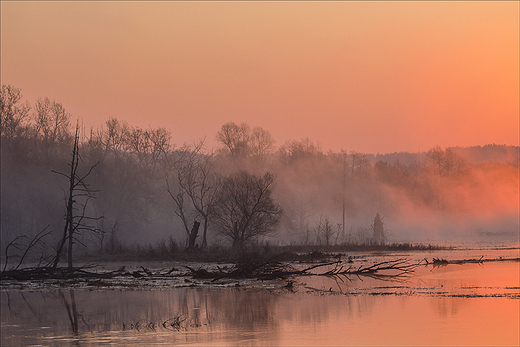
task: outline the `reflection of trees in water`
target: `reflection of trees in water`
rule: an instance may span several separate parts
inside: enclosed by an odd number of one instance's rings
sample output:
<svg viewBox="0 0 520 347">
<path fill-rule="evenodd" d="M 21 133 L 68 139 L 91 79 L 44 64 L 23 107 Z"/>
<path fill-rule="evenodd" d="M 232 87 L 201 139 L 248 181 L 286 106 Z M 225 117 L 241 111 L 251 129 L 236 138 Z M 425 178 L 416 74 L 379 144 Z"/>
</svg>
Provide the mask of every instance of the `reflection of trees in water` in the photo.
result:
<svg viewBox="0 0 520 347">
<path fill-rule="evenodd" d="M 208 291 L 207 296 L 209 310 L 208 314 L 212 321 L 212 329 L 217 324 L 222 326 L 225 330 L 239 329 L 253 333 L 260 331 L 268 331 L 272 334 L 281 334 L 284 325 L 307 325 L 326 324 L 332 320 L 356 319 L 368 316 L 378 302 L 385 299 L 380 297 L 360 295 L 356 296 L 326 296 L 291 294 L 287 295 L 262 293 L 247 291 Z M 259 326 L 266 327 L 258 330 Z"/>
<path fill-rule="evenodd" d="M 161 324 L 170 319 L 181 316 L 186 319 L 185 324 L 188 331 L 210 331 L 221 335 L 225 340 L 237 338 L 237 331 L 247 332 L 248 339 L 260 338 L 259 334 L 269 333 L 271 341 L 277 340 L 283 330 L 283 326 L 298 324 L 326 324 L 332 319 L 345 319 L 362 317 L 368 313 L 379 298 L 370 296 L 319 296 L 292 294 L 288 295 L 242 290 L 188 289 L 171 290 L 101 291 L 97 292 L 77 290 L 53 292 L 25 293 L 1 292 L 2 302 L 10 305 L 2 305 L 2 316 L 7 318 L 8 324 L 17 324 L 28 330 L 50 327 L 54 329 L 41 329 L 42 336 L 70 336 L 80 342 L 82 334 L 89 332 L 122 331 L 124 323 L 128 328 L 140 320 L 143 334 L 148 323 L 154 322 L 157 330 L 164 329 Z M 188 338 L 198 340 L 208 337 L 196 334 Z"/>
<path fill-rule="evenodd" d="M 280 295 L 260 293 L 250 291 L 208 291 L 206 295 L 208 304 L 209 315 L 216 324 L 221 324 L 227 328 L 238 328 L 252 331 L 255 326 L 268 326 L 274 329 L 279 323 L 275 313 L 277 301 Z"/>
<path fill-rule="evenodd" d="M 73 289 L 69 291 L 70 295 L 70 305 L 69 302 L 65 296 L 62 291 L 59 291 L 59 296 L 63 304 L 66 309 L 69 320 L 71 326 L 71 330 L 74 335 L 78 335 L 78 311 L 77 311 L 75 298 Z"/>
<path fill-rule="evenodd" d="M 248 291 L 212 290 L 190 288 L 167 291 L 84 291 L 25 293 L 1 292 L 2 302 L 10 305 L 2 305 L 2 317 L 8 317 L 9 324 L 17 324 L 27 329 L 40 329 L 44 327 L 54 327 L 46 330 L 42 335 L 68 335 L 77 337 L 86 332 L 122 331 L 124 323 L 128 327 L 140 321 L 142 326 L 154 321 L 156 327 L 162 329 L 162 323 L 175 317 L 181 316 L 186 317 L 185 323 L 188 329 L 209 329 L 215 332 L 222 330 L 234 331 L 238 329 L 254 333 L 259 326 L 267 327 L 268 332 L 275 331 L 278 324 L 276 303 L 279 296 Z M 195 340 L 201 338 L 194 336 Z"/>
<path fill-rule="evenodd" d="M 468 300 L 463 298 L 445 297 L 441 298 L 434 298 L 429 300 L 432 306 L 436 311 L 438 316 L 444 317 L 455 316 L 461 308 L 468 304 Z"/>
<path fill-rule="evenodd" d="M 22 321 L 35 319 L 42 324 L 47 321 L 45 310 L 42 310 L 37 302 L 33 302 L 32 297 L 36 295 L 36 296 L 40 297 L 40 301 L 45 302 L 45 297 L 43 293 L 28 293 L 20 292 L 14 293 L 6 292 L 2 292 L 1 300 L 2 304 L 2 317 L 8 313 L 3 311 L 7 309 L 10 317 Z"/>
<path fill-rule="evenodd" d="M 77 309 L 76 302 L 74 296 L 74 291 L 70 290 L 68 299 L 63 292 L 54 293 L 44 292 L 1 292 L 1 303 L 9 302 L 7 306 L 2 305 L 2 323 L 6 322 L 8 325 L 2 327 L 2 344 L 13 345 L 40 344 L 43 336 L 57 336 L 72 332 L 73 336 L 77 337 L 80 319 L 84 322 Z M 37 334 L 29 334 L 24 332 L 38 330 Z M 16 334 L 16 329 L 22 329 L 22 334 Z M 79 340 L 73 340 L 72 343 L 79 345 Z M 3 341 L 7 338 L 12 339 Z"/>
<path fill-rule="evenodd" d="M 74 290 L 69 290 L 70 302 L 69 301 L 61 290 L 58 293 L 61 301 L 66 309 L 67 315 L 70 323 L 70 327 L 72 334 L 74 338 L 71 343 L 76 346 L 80 346 L 79 333 L 78 320 L 80 317 L 82 321 L 87 327 L 90 331 L 90 326 L 86 322 L 82 315 L 79 314 L 76 306 L 76 302 L 74 292 Z"/>
<path fill-rule="evenodd" d="M 332 320 L 345 320 L 345 325 L 348 326 L 348 320 L 352 320 L 368 316 L 380 298 L 373 296 L 358 295 L 354 296 L 342 295 L 336 296 L 306 295 L 285 297 L 284 300 L 284 306 L 279 308 L 278 313 L 281 321 L 291 324 L 310 325 L 325 324 Z"/>
<path fill-rule="evenodd" d="M 123 323 L 137 322 L 138 320 L 155 321 L 165 320 L 174 316 L 186 313 L 194 314 L 194 318 L 201 320 L 200 313 L 192 308 L 202 306 L 197 290 L 188 291 L 184 290 L 168 291 L 102 291 L 98 292 L 69 290 L 69 292 L 11 292 L 5 291 L 1 293 L 2 309 L 2 317 L 8 317 L 9 324 L 18 324 L 30 329 L 37 329 L 43 327 L 52 327 L 55 334 L 65 334 L 71 331 L 75 334 L 87 331 L 96 331 L 121 330 Z"/>
</svg>

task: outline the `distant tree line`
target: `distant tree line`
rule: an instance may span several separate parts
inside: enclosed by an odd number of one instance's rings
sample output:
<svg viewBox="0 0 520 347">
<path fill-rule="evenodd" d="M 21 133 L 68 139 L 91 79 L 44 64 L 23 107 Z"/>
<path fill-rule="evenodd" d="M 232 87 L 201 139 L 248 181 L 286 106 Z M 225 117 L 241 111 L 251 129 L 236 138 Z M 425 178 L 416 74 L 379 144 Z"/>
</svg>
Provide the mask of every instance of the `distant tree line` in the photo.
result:
<svg viewBox="0 0 520 347">
<path fill-rule="evenodd" d="M 230 122 L 223 125 L 215 137 L 220 146 L 210 151 L 204 142 L 177 147 L 166 128 L 140 128 L 111 117 L 101 127 L 87 129 L 78 124 L 80 136 L 76 137 L 72 119 L 61 103 L 42 98 L 31 104 L 22 100 L 21 89 L 3 84 L 0 97 L 1 115 L 1 228 L 2 254 L 13 240 L 22 235 L 30 239 L 44 230 L 51 230 L 50 236 L 32 247 L 43 256 L 46 250 L 75 245 L 86 250 L 103 254 L 117 253 L 130 244 L 146 244 L 163 240 L 180 243 L 187 250 L 206 249 L 209 244 L 225 243 L 236 249 L 267 240 L 272 242 L 325 245 L 373 242 L 375 233 L 374 216 L 406 216 L 410 208 L 437 211 L 450 215 L 471 215 L 483 210 L 510 213 L 518 180 L 517 162 L 483 161 L 475 163 L 460 155 L 461 149 L 436 147 L 408 162 L 376 160 L 377 156 L 352 151 L 324 152 L 319 144 L 307 138 L 289 141 L 277 147 L 271 134 L 263 128 Z M 64 226 L 67 222 L 68 182 L 60 173 L 69 173 L 75 138 L 79 141 L 77 147 L 77 174 L 92 191 L 80 213 L 86 225 L 69 243 L 62 243 Z M 488 187 L 494 183 L 501 194 L 499 199 Z M 378 224 L 378 234 L 384 234 Z"/>
</svg>

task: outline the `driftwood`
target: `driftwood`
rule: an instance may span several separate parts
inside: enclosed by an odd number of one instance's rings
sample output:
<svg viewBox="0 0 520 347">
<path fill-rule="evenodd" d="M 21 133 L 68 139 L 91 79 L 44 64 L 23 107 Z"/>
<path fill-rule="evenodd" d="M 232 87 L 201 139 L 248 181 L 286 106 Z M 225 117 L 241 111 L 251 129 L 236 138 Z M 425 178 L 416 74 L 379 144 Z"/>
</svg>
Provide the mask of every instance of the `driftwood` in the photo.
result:
<svg viewBox="0 0 520 347">
<path fill-rule="evenodd" d="M 481 264 L 487 262 L 498 262 L 505 261 L 520 262 L 520 258 L 501 258 L 503 257 L 496 258 L 492 258 L 484 259 L 484 256 L 482 256 L 478 259 L 470 259 L 448 260 L 434 257 L 430 263 L 427 258 L 423 259 L 427 265 L 440 266 L 445 266 L 451 264 L 455 264 L 462 265 L 460 264 L 474 263 Z"/>
<path fill-rule="evenodd" d="M 426 259 L 418 263 L 413 263 L 406 259 L 398 259 L 380 262 L 370 265 L 356 265 L 350 260 L 344 261 L 340 260 L 315 264 L 302 269 L 297 269 L 293 265 L 272 260 L 242 262 L 228 269 L 217 266 L 217 270 L 212 271 L 202 268 L 195 269 L 189 266 L 184 266 L 189 272 L 182 272 L 174 267 L 169 270 L 150 270 L 142 266 L 136 271 L 126 271 L 125 266 L 113 271 L 89 271 L 89 270 L 97 265 L 88 265 L 81 267 L 66 268 L 40 267 L 7 270 L 0 272 L 0 279 L 22 281 L 61 279 L 65 280 L 70 279 L 111 279 L 117 277 L 148 278 L 153 279 L 162 278 L 189 277 L 215 281 L 222 279 L 256 279 L 261 280 L 284 279 L 299 276 L 328 276 L 333 277 L 354 275 L 367 276 L 382 279 L 394 279 L 412 273 L 416 267 L 425 261 L 426 265 L 441 266 L 452 264 L 479 263 L 501 261 L 509 261 L 520 262 L 520 258 L 498 258 L 486 259 L 481 258 L 477 259 L 449 260 L 434 258 L 431 263 Z"/>
<path fill-rule="evenodd" d="M 0 275 L 1 280 L 16 280 L 20 281 L 62 279 L 110 279 L 116 277 L 151 278 L 167 278 L 187 276 L 200 279 L 210 279 L 214 281 L 225 278 L 236 279 L 255 278 L 259 280 L 285 279 L 295 276 L 307 276 L 311 275 L 318 276 L 356 275 L 375 276 L 388 276 L 395 277 L 412 271 L 419 264 L 414 264 L 404 259 L 399 259 L 381 262 L 372 265 L 355 267 L 349 262 L 337 261 L 315 264 L 303 269 L 296 269 L 292 265 L 273 261 L 267 261 L 259 263 L 238 264 L 230 269 L 223 269 L 217 266 L 218 271 L 211 271 L 201 268 L 196 269 L 189 266 L 184 267 L 190 271 L 181 274 L 175 267 L 168 271 L 161 270 L 153 271 L 141 266 L 140 270 L 126 271 L 124 266 L 117 270 L 101 272 L 87 271 L 91 266 L 67 268 L 39 267 L 2 271 Z M 333 266 L 333 268 L 320 272 L 316 270 Z M 389 271 L 394 271 L 389 274 L 381 274 Z"/>
<path fill-rule="evenodd" d="M 56 268 L 49 266 L 51 267 L 39 267 L 18 269 L 2 271 L 0 275 L 1 280 L 20 280 L 18 281 L 33 280 L 58 279 L 94 278 L 112 278 L 117 271 L 103 273 L 95 272 L 91 272 L 86 270 L 89 266 L 84 267 L 62 268 Z"/>
<path fill-rule="evenodd" d="M 61 267 L 57 268 L 51 267 L 38 267 L 19 269 L 9 270 L 0 272 L 0 277 L 2 280 L 16 280 L 20 281 L 37 280 L 62 279 L 110 279 L 116 277 L 132 277 L 136 278 L 147 277 L 176 277 L 171 273 L 177 269 L 174 268 L 164 273 L 160 270 L 154 273 L 141 265 L 142 270 L 138 270 L 130 272 L 125 270 L 125 266 L 123 266 L 117 270 L 100 272 L 88 271 L 87 269 L 96 267 L 94 265 L 80 267 L 66 268 Z"/>
<path fill-rule="evenodd" d="M 348 265 L 342 261 L 338 261 L 316 264 L 306 268 L 299 270 L 290 265 L 286 265 L 275 262 L 267 262 L 251 268 L 235 267 L 229 271 L 220 270 L 211 272 L 204 269 L 194 269 L 186 266 L 187 269 L 191 271 L 191 275 L 195 278 L 203 278 L 217 280 L 224 278 L 231 278 L 235 279 L 246 278 L 256 278 L 260 280 L 279 279 L 284 279 L 294 276 L 327 276 L 350 275 L 360 275 L 376 277 L 395 277 L 412 272 L 419 264 L 411 263 L 405 259 L 395 259 L 397 260 L 384 261 L 368 266 L 363 266 L 355 267 L 352 265 Z M 323 272 L 317 272 L 314 270 L 328 266 L 333 266 L 335 267 Z M 381 272 L 392 272 L 385 274 Z"/>
</svg>

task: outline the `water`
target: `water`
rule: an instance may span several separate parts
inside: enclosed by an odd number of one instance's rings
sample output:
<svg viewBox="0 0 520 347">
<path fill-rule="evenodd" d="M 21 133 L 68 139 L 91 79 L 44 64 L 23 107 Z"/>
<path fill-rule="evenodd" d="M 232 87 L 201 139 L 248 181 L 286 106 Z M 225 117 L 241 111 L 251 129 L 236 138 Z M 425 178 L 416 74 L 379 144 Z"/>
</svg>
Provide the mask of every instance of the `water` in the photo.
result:
<svg viewBox="0 0 520 347">
<path fill-rule="evenodd" d="M 441 267 L 421 266 L 409 277 L 397 281 L 355 276 L 330 278 L 321 276 L 299 277 L 292 288 L 283 288 L 287 281 L 243 282 L 238 286 L 231 282 L 216 286 L 203 282 L 178 282 L 152 289 L 145 285 L 122 289 L 100 290 L 87 286 L 49 285 L 41 284 L 22 290 L 3 284 L 1 294 L 1 346 L 39 345 L 70 346 L 118 345 L 247 346 L 298 346 L 391 345 L 520 345 L 520 263 L 507 261 L 478 264 L 449 265 Z M 517 250 L 465 250 L 426 253 L 356 254 L 358 261 L 368 262 L 407 256 L 413 259 L 437 257 L 456 259 L 464 259 L 519 256 Z"/>
</svg>

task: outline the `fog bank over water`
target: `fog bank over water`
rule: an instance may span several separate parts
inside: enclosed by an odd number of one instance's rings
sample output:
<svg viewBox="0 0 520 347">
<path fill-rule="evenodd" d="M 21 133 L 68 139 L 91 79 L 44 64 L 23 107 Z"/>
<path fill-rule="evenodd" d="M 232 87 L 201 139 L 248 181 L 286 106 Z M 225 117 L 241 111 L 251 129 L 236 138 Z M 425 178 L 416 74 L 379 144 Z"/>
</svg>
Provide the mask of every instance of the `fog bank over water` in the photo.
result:
<svg viewBox="0 0 520 347">
<path fill-rule="evenodd" d="M 220 144 L 216 149 L 207 148 L 204 141 L 178 146 L 164 128 L 140 128 L 112 117 L 99 128 L 86 129 L 78 126 L 80 160 L 77 174 L 82 180 L 82 188 L 76 191 L 74 215 L 80 221 L 75 236 L 80 252 L 115 252 L 129 246 L 140 247 L 161 243 L 172 251 L 185 248 L 190 234 L 192 238 L 191 247 L 214 245 L 227 246 L 238 240 L 221 228 L 229 221 L 223 206 L 230 186 L 245 192 L 260 191 L 275 217 L 239 242 L 308 245 L 363 244 L 377 242 L 433 242 L 469 240 L 519 240 L 519 146 L 492 145 L 465 148 L 432 146 L 430 151 L 419 153 L 370 154 L 352 151 L 324 152 L 318 143 L 308 138 L 276 144 L 268 129 L 231 122 L 224 124 L 215 137 Z M 33 105 L 21 103 L 18 89 L 4 86 L 1 93 L 15 122 L 5 122 L 2 129 L 1 234 L 3 248 L 21 235 L 28 240 L 44 230 L 50 234 L 38 245 L 47 250 L 53 248 L 63 233 L 73 139 L 71 116 L 59 102 L 41 99 Z M 382 222 L 381 237 L 375 239 L 375 222 L 378 217 Z M 239 177 L 246 177 L 245 186 L 236 186 Z M 198 224 L 198 232 L 191 227 Z"/>
<path fill-rule="evenodd" d="M 458 156 L 464 168 L 450 174 L 440 174 L 428 166 L 428 153 L 404 153 L 373 156 L 369 154 L 367 158 L 379 158 L 358 176 L 347 177 L 343 195 L 341 185 L 332 183 L 334 179 L 325 170 L 315 174 L 315 180 L 295 187 L 291 185 L 302 175 L 302 171 L 309 176 L 314 167 L 319 171 L 323 166 L 310 164 L 293 176 L 283 177 L 282 190 L 287 187 L 294 187 L 292 194 L 299 197 L 301 206 L 309 206 L 310 227 L 322 215 L 327 215 L 338 224 L 342 222 L 342 200 L 344 195 L 346 201 L 345 214 L 345 234 L 339 236 L 348 239 L 350 233 L 356 233 L 356 227 L 372 227 L 376 213 L 381 213 L 389 240 L 412 242 L 422 241 L 501 240 L 517 240 L 519 231 L 518 200 L 518 147 L 486 146 L 480 151 L 478 147 L 458 150 L 462 153 L 476 153 L 473 157 Z M 497 150 L 492 161 L 484 161 L 489 154 L 480 152 L 489 152 L 491 147 Z M 408 157 L 408 165 L 400 161 Z M 385 157 L 394 161 L 384 162 Z"/>
</svg>

